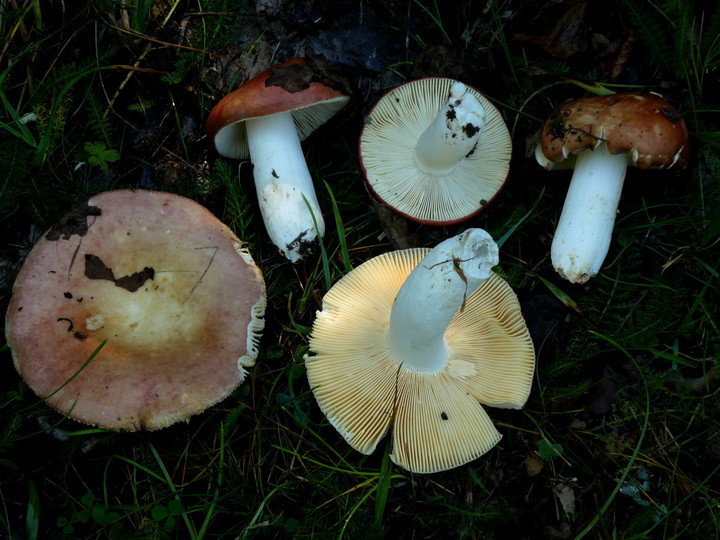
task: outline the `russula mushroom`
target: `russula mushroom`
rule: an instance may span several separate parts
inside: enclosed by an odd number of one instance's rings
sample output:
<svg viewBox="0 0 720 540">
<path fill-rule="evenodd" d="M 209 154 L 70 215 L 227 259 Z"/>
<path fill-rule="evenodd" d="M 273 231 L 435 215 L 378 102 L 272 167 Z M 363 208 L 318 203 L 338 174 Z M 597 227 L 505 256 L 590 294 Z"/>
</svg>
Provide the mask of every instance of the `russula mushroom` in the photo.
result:
<svg viewBox="0 0 720 540">
<path fill-rule="evenodd" d="M 512 148 L 511 137 L 499 111 L 478 91 L 458 81 L 446 78 L 425 78 L 400 85 L 381 98 L 368 115 L 360 136 L 359 149 L 360 160 L 367 184 L 378 199 L 407 219 L 431 225 L 448 225 L 468 219 L 479 212 L 498 194 L 508 175 Z"/>
<path fill-rule="evenodd" d="M 302 151 L 301 142 L 345 106 L 350 99 L 343 88 L 343 82 L 315 59 L 293 58 L 258 75 L 221 99 L 211 111 L 207 124 L 208 137 L 220 155 L 236 159 L 251 159 L 259 206 L 270 239 L 289 261 L 298 262 L 315 246 L 318 235 L 324 235 L 325 225 L 312 180 Z"/>
<path fill-rule="evenodd" d="M 547 169 L 575 167 L 551 248 L 551 260 L 556 271 L 572 283 L 584 283 L 598 273 L 608 252 L 627 166 L 631 165 L 642 169 L 683 168 L 689 155 L 688 132 L 683 118 L 664 98 L 653 94 L 624 93 L 576 99 L 561 105 L 543 125 L 535 153 L 537 162 Z"/>
<path fill-rule="evenodd" d="M 323 298 L 323 307 L 314 321 L 310 339 L 310 352 L 305 361 L 310 386 L 322 411 L 330 422 L 354 449 L 365 454 L 372 453 L 381 439 L 392 429 L 393 447 L 391 458 L 396 464 L 412 472 L 429 473 L 455 468 L 484 454 L 502 438 L 480 404 L 506 408 L 521 408 L 529 396 L 534 370 L 534 349 L 515 294 L 507 283 L 491 270 L 498 261 L 498 247 L 483 229 L 470 229 L 429 249 L 396 250 L 371 259 L 342 277 Z"/>
<path fill-rule="evenodd" d="M 227 397 L 246 377 L 246 369 L 254 365 L 265 306 L 265 288 L 262 275 L 240 240 L 205 207 L 175 194 L 138 190 L 117 190 L 93 196 L 44 234 L 28 255 L 16 279 L 6 318 L 6 338 L 12 351 L 15 367 L 28 386 L 52 407 L 81 422 L 116 430 L 158 429 L 188 418 Z"/>
</svg>

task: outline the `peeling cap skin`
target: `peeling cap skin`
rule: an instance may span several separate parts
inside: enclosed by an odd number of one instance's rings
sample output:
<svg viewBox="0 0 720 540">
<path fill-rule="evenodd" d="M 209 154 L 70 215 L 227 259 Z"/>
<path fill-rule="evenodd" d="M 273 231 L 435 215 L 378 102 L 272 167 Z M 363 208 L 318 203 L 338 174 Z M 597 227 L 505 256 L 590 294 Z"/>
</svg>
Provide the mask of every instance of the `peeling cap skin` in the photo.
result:
<svg viewBox="0 0 720 540">
<path fill-rule="evenodd" d="M 684 167 L 689 155 L 688 132 L 684 119 L 664 98 L 653 94 L 624 93 L 604 96 L 598 96 L 576 99 L 561 105 L 548 119 L 542 128 L 539 147 L 541 154 L 538 161 L 545 157 L 547 168 L 552 168 L 553 164 L 597 146 L 604 142 L 610 154 L 626 153 L 632 165 L 642 169 Z"/>
<path fill-rule="evenodd" d="M 375 196 L 405 218 L 428 225 L 448 225 L 467 220 L 481 211 L 497 196 L 507 178 L 512 150 L 511 137 L 500 113 L 492 103 L 474 88 L 449 78 L 425 78 L 398 86 L 381 98 L 368 115 L 360 136 L 359 155 L 367 184 Z M 439 151 L 442 147 L 446 148 L 451 158 Z"/>
<path fill-rule="evenodd" d="M 497 444 L 501 437 L 481 404 L 494 407 L 521 408 L 528 398 L 534 373 L 534 349 L 515 294 L 504 280 L 493 273 L 466 299 L 452 318 L 442 338 L 447 347 L 447 357 L 438 371 L 415 369 L 391 352 L 388 335 L 394 301 L 408 277 L 428 253 L 428 249 L 411 249 L 387 253 L 367 261 L 342 278 L 324 297 L 322 311 L 317 314 L 310 340 L 311 355 L 305 361 L 309 382 L 319 405 L 329 421 L 355 450 L 365 454 L 372 453 L 381 439 L 392 430 L 393 449 L 390 458 L 398 465 L 415 473 L 430 473 L 450 469 L 476 459 Z M 453 272 L 453 262 L 449 261 L 448 272 Z"/>
<path fill-rule="evenodd" d="M 227 397 L 246 377 L 246 368 L 254 366 L 265 307 L 265 289 L 262 275 L 239 239 L 208 210 L 191 200 L 173 194 L 139 190 L 117 190 L 93 196 L 46 233 L 31 250 L 15 282 L 6 320 L 6 337 L 11 349 L 16 369 L 30 388 L 56 410 L 82 422 L 113 430 L 159 429 L 186 419 Z"/>
</svg>

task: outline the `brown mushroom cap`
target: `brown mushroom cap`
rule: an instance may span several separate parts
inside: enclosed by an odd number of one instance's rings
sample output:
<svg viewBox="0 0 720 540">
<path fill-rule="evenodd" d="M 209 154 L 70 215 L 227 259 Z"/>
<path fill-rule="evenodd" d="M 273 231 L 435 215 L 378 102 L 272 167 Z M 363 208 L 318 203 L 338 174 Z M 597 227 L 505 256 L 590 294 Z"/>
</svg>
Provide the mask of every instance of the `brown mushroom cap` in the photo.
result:
<svg viewBox="0 0 720 540">
<path fill-rule="evenodd" d="M 390 352 L 385 338 L 394 299 L 410 273 L 430 250 L 410 249 L 383 254 L 364 263 L 338 281 L 323 299 L 323 310 L 317 314 L 310 341 L 311 356 L 306 358 L 307 375 L 318 404 L 330 422 L 354 449 L 365 454 L 373 452 L 380 440 L 392 429 L 393 449 L 391 457 L 396 464 L 413 472 L 432 473 L 456 467 L 479 457 L 497 444 L 501 437 L 481 405 L 519 409 L 527 400 L 532 384 L 535 363 L 533 346 L 515 294 L 503 279 L 494 274 L 466 299 L 463 309 L 454 316 L 444 335 L 450 354 L 446 367 L 436 374 L 415 372 L 403 366 Z"/>
<path fill-rule="evenodd" d="M 539 144 L 545 158 L 552 162 L 560 162 L 587 149 L 592 149 L 604 141 L 610 154 L 627 153 L 632 164 L 642 169 L 657 168 L 682 167 L 686 162 L 689 154 L 688 133 L 684 119 L 664 98 L 653 94 L 623 93 L 576 99 L 561 105 L 543 125 Z"/>
<path fill-rule="evenodd" d="M 138 190 L 120 190 L 95 195 L 47 233 L 35 244 L 17 277 L 6 319 L 6 335 L 17 370 L 28 385 L 58 411 L 83 422 L 111 429 L 158 429 L 192 416 L 226 397 L 245 379 L 245 368 L 254 365 L 265 306 L 265 289 L 261 273 L 236 236 L 203 206 L 183 197 L 167 193 Z"/>
<path fill-rule="evenodd" d="M 316 60 L 307 60 L 303 58 L 293 58 L 266 70 L 221 99 L 211 111 L 207 124 L 207 134 L 218 153 L 226 157 L 241 159 L 249 158 L 245 120 L 287 112 L 291 112 L 301 141 L 308 137 L 316 128 L 323 124 L 345 106 L 350 99 L 344 87 L 345 82 Z"/>
</svg>

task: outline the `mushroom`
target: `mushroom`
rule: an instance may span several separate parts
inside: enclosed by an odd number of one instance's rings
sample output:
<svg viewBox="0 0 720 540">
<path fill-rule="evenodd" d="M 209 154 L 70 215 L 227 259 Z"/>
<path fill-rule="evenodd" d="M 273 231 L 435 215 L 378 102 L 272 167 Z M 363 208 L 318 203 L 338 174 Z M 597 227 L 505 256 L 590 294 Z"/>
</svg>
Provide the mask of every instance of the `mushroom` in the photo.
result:
<svg viewBox="0 0 720 540">
<path fill-rule="evenodd" d="M 618 206 L 627 166 L 632 165 L 642 169 L 683 168 L 689 155 L 688 133 L 684 119 L 663 97 L 652 94 L 623 93 L 619 94 L 582 98 L 568 102 L 559 107 L 543 125 L 535 153 L 537 162 L 546 169 L 574 167 L 574 171 L 551 247 L 551 259 L 554 267 L 561 276 L 573 283 L 584 283 L 598 273 L 608 252 Z"/>
<path fill-rule="evenodd" d="M 327 121 L 346 105 L 350 98 L 346 94 L 341 81 L 316 60 L 294 58 L 263 72 L 224 97 L 211 111 L 207 125 L 207 136 L 220 155 L 237 159 L 251 159 L 259 206 L 270 239 L 288 260 L 298 263 L 314 246 L 318 237 L 324 235 L 324 221 L 300 143 L 318 127 Z"/>
<path fill-rule="evenodd" d="M 521 408 L 529 396 L 534 370 L 534 349 L 515 294 L 507 283 L 491 270 L 498 261 L 498 247 L 483 229 L 469 229 L 429 250 L 417 248 L 390 252 L 367 261 L 340 279 L 323 298 L 323 307 L 314 321 L 309 344 L 310 352 L 305 361 L 309 383 L 319 405 L 329 421 L 355 450 L 369 455 L 392 427 L 393 445 L 391 459 L 401 467 L 416 473 L 432 473 L 456 467 L 482 456 L 502 438 L 480 403 L 494 407 Z"/>
<path fill-rule="evenodd" d="M 247 369 L 255 364 L 266 299 L 263 277 L 239 239 L 204 206 L 175 194 L 138 190 L 117 190 L 93 196 L 44 234 L 28 255 L 16 279 L 6 318 L 6 339 L 11 348 L 15 367 L 28 386 L 53 408 L 81 422 L 116 430 L 158 429 L 188 418 L 227 397 L 245 378 Z"/>
<path fill-rule="evenodd" d="M 479 212 L 498 194 L 508 175 L 512 145 L 510 135 L 499 111 L 478 91 L 458 81 L 446 78 L 425 78 L 401 85 L 383 96 L 370 112 L 362 129 L 359 146 L 360 161 L 368 185 L 376 196 L 396 212 L 413 221 L 433 225 L 448 225 L 468 219 Z"/>
</svg>

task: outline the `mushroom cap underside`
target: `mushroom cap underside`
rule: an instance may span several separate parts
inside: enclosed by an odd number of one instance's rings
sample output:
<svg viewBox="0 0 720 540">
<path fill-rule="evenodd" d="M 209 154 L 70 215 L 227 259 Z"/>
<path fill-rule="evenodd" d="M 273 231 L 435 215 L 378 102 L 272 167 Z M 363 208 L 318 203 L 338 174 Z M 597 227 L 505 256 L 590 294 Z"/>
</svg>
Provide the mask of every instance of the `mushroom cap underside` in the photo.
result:
<svg viewBox="0 0 720 540">
<path fill-rule="evenodd" d="M 549 160 L 548 166 L 604 143 L 611 154 L 627 153 L 630 162 L 639 169 L 681 167 L 687 162 L 689 154 L 688 132 L 684 119 L 663 97 L 653 94 L 621 93 L 617 94 L 576 99 L 563 104 L 550 116 L 541 129 L 539 147 L 543 155 L 537 157 Z"/>
<path fill-rule="evenodd" d="M 467 298 L 463 309 L 455 315 L 445 334 L 450 354 L 447 365 L 436 375 L 407 370 L 388 352 L 385 337 L 393 301 L 406 278 L 427 253 L 427 249 L 409 249 L 381 255 L 361 265 L 341 279 L 326 295 L 313 327 L 310 342 L 311 355 L 306 360 L 308 379 L 320 407 L 330 422 L 354 449 L 365 454 L 372 453 L 381 439 L 391 430 L 393 439 L 392 459 L 398 465 L 414 472 L 427 473 L 450 469 L 471 461 L 485 453 L 501 439 L 482 405 L 519 409 L 529 396 L 534 370 L 534 349 L 515 294 L 506 282 L 495 274 Z"/>
<path fill-rule="evenodd" d="M 421 79 L 400 85 L 381 98 L 370 112 L 362 129 L 359 145 L 360 162 L 368 185 L 374 194 L 396 212 L 411 220 L 432 225 L 448 225 L 468 219 L 483 210 L 497 195 L 506 181 L 510 166 L 512 143 L 508 129 L 498 109 L 484 96 L 474 88 L 467 86 L 469 92 L 479 100 L 487 115 L 485 126 L 475 149 L 457 164 L 453 172 L 445 176 L 436 176 L 420 171 L 415 162 L 416 143 L 447 101 L 454 79 L 433 77 Z"/>
<path fill-rule="evenodd" d="M 31 250 L 16 280 L 6 319 L 6 338 L 11 347 L 16 368 L 29 387 L 60 412 L 82 422 L 111 429 L 157 429 L 185 419 L 223 399 L 245 379 L 245 368 L 254 364 L 265 305 L 265 290 L 262 275 L 235 235 L 204 207 L 186 198 L 167 193 L 138 190 L 118 190 L 93 196 L 62 222 L 48 231 Z"/>
<path fill-rule="evenodd" d="M 250 158 L 245 124 L 246 120 L 291 112 L 301 141 L 308 137 L 312 132 L 331 118 L 349 102 L 350 98 L 344 86 L 345 82 L 317 61 L 309 62 L 303 58 L 293 58 L 261 73 L 221 99 L 211 111 L 207 124 L 207 135 L 217 152 L 223 156 L 238 159 Z"/>
</svg>

